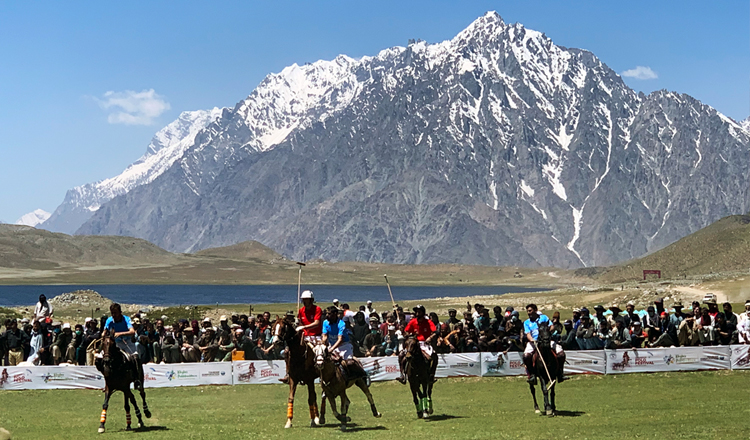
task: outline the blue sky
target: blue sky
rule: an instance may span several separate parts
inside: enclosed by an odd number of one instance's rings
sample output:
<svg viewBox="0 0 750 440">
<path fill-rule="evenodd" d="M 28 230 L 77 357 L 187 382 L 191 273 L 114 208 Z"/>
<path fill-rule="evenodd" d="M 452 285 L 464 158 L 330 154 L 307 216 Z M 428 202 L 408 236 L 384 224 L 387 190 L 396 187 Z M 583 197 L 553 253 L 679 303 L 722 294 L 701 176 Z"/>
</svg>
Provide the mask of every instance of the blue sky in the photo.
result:
<svg viewBox="0 0 750 440">
<path fill-rule="evenodd" d="M 651 68 L 657 79 L 624 78 L 629 86 L 646 93 L 662 88 L 690 94 L 738 121 L 750 115 L 750 4 L 747 0 L 714 2 L 680 1 L 574 1 L 375 1 L 370 2 L 250 1 L 200 2 L 0 2 L 0 127 L 0 221 L 11 222 L 33 209 L 54 210 L 70 187 L 116 175 L 143 153 L 153 134 L 184 111 L 233 105 L 248 95 L 267 73 L 280 71 L 285 65 L 332 58 L 341 53 L 355 57 L 374 54 L 383 48 L 406 44 L 411 37 L 436 42 L 449 39 L 489 9 L 497 11 L 508 23 L 518 22 L 548 35 L 556 44 L 590 50 L 618 73 L 641 66 Z M 134 119 L 119 118 L 101 105 L 107 93 L 151 91 L 156 105 Z"/>
</svg>

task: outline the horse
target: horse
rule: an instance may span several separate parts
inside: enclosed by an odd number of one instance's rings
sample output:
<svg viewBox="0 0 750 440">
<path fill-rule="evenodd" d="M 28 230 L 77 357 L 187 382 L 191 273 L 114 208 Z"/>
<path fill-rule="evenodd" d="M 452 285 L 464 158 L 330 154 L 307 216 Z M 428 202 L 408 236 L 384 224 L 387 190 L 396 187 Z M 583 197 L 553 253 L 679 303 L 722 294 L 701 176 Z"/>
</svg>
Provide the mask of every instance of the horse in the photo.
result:
<svg viewBox="0 0 750 440">
<path fill-rule="evenodd" d="M 536 343 L 536 348 L 533 359 L 534 373 L 538 380 L 544 397 L 544 407 L 547 416 L 554 416 L 556 411 L 555 400 L 555 385 L 559 366 L 558 359 L 551 344 L 551 334 L 548 326 L 542 325 L 539 328 L 539 334 Z M 529 383 L 530 390 L 533 398 L 535 412 L 540 415 L 541 412 L 538 406 L 535 391 L 535 383 Z"/>
<path fill-rule="evenodd" d="M 413 338 L 409 338 L 404 343 L 404 369 L 409 383 L 417 413 L 417 417 L 421 419 L 426 418 L 433 414 L 432 399 L 433 378 L 431 373 L 430 362 L 425 356 L 422 351 L 419 342 Z"/>
<path fill-rule="evenodd" d="M 100 420 L 99 434 L 105 432 L 106 416 L 110 397 L 116 391 L 123 391 L 125 399 L 124 406 L 126 414 L 126 430 L 132 430 L 131 426 L 130 403 L 134 406 L 138 423 L 137 428 L 142 428 L 144 425 L 142 417 L 134 395 L 130 388 L 130 384 L 134 383 L 134 388 L 138 390 L 142 399 L 145 417 L 151 417 L 146 400 L 144 388 L 144 374 L 140 360 L 130 358 L 116 346 L 115 338 L 111 336 L 101 338 L 101 345 L 102 357 L 96 360 L 96 368 L 101 372 L 105 379 L 105 398 Z"/>
<path fill-rule="evenodd" d="M 325 399 L 328 398 L 332 410 L 335 416 L 340 422 L 340 427 L 341 431 L 346 431 L 346 424 L 350 419 L 347 414 L 350 401 L 346 393 L 347 389 L 356 384 L 363 392 L 367 398 L 374 417 L 379 418 L 382 416 L 377 409 L 366 378 L 362 377 L 358 377 L 354 379 L 348 379 L 341 365 L 337 365 L 332 358 L 327 346 L 323 345 L 318 345 L 314 348 L 315 356 L 315 363 L 320 375 L 320 381 L 323 391 L 323 400 L 321 404 L 321 420 L 324 420 L 325 414 Z M 341 413 L 337 412 L 335 399 L 340 396 L 341 402 Z"/>
<path fill-rule="evenodd" d="M 304 340 L 302 332 L 297 332 L 293 324 L 282 318 L 277 318 L 274 328 L 274 337 L 275 343 L 283 342 L 286 346 L 285 358 L 288 374 L 290 391 L 288 399 L 286 428 L 292 428 L 294 398 L 298 384 L 306 385 L 308 389 L 308 402 L 310 414 L 310 427 L 316 427 L 324 423 L 324 419 L 319 414 L 314 381 L 319 376 L 314 364 L 315 356 L 311 347 Z"/>
</svg>

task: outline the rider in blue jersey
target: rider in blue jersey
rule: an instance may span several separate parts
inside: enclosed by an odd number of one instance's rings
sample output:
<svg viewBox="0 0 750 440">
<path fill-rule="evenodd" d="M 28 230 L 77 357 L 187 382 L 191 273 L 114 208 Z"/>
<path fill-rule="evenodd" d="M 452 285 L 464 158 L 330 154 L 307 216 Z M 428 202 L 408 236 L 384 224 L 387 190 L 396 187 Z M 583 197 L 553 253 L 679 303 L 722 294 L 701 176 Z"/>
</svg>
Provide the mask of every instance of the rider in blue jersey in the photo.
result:
<svg viewBox="0 0 750 440">
<path fill-rule="evenodd" d="M 529 317 L 524 323 L 524 333 L 527 343 L 523 355 L 523 360 L 525 365 L 529 383 L 536 383 L 536 378 L 533 373 L 533 356 L 536 350 L 535 342 L 538 338 L 540 325 L 549 327 L 551 323 L 548 317 L 538 312 L 538 307 L 534 304 L 530 304 L 525 307 Z M 551 341 L 551 346 L 557 357 L 559 366 L 557 382 L 562 382 L 566 379 L 563 374 L 563 367 L 565 363 L 565 354 L 561 345 L 554 341 Z"/>
</svg>

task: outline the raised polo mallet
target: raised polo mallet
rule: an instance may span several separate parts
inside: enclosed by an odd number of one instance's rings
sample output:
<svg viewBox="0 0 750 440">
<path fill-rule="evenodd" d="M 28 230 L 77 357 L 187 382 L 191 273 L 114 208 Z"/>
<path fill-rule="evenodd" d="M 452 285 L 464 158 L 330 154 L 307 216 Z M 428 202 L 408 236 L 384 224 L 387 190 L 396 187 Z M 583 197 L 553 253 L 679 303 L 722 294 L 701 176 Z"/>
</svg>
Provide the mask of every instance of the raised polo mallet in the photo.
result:
<svg viewBox="0 0 750 440">
<path fill-rule="evenodd" d="M 301 285 L 301 277 L 302 267 L 307 265 L 304 263 L 300 262 L 296 262 L 297 265 L 299 265 L 298 280 L 298 287 L 297 306 L 297 310 L 301 309 L 300 308 Z"/>
<path fill-rule="evenodd" d="M 394 310 L 396 307 L 396 305 L 394 300 L 389 282 L 387 276 L 387 274 L 384 274 L 384 276 L 388 289 Z"/>
</svg>

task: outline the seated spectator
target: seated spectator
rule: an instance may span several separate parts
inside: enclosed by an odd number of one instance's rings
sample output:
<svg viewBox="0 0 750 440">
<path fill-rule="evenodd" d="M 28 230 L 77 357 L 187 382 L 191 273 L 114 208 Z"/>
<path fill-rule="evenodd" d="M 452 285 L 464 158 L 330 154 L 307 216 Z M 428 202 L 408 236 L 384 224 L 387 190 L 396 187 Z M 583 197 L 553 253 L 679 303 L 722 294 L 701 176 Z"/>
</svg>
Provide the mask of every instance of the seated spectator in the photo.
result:
<svg viewBox="0 0 750 440">
<path fill-rule="evenodd" d="M 136 350 L 139 358 L 142 364 L 147 364 L 145 363 L 151 362 L 152 358 L 150 353 L 148 349 L 148 336 L 142 333 L 137 339 L 138 343 L 136 345 Z"/>
<path fill-rule="evenodd" d="M 610 331 L 607 319 L 602 319 L 596 328 L 594 341 L 597 349 L 603 348 L 607 345 L 610 335 Z"/>
<path fill-rule="evenodd" d="M 725 313 L 719 312 L 716 316 L 716 335 L 718 344 L 723 345 L 737 344 L 737 330 L 736 325 L 726 319 Z"/>
<path fill-rule="evenodd" d="M 184 329 L 183 337 L 183 341 L 181 349 L 182 359 L 183 357 L 184 361 L 189 363 L 198 362 L 201 360 L 201 356 L 200 351 L 196 344 L 196 339 L 194 334 L 194 330 L 192 326 L 189 326 Z"/>
<path fill-rule="evenodd" d="M 613 304 L 607 308 L 612 312 L 611 315 L 607 316 L 608 323 L 610 328 L 614 330 L 616 326 L 616 321 L 618 318 L 622 318 L 626 329 L 629 328 L 629 317 L 620 315 L 622 311 L 617 304 Z"/>
<path fill-rule="evenodd" d="M 593 317 L 592 315 L 592 320 L 595 327 L 598 329 L 600 328 L 600 323 L 607 320 L 604 314 L 605 310 L 605 308 L 601 305 L 597 305 L 594 307 L 595 313 Z"/>
<path fill-rule="evenodd" d="M 679 346 L 695 346 L 699 345 L 700 341 L 695 323 L 695 319 L 692 313 L 687 313 L 678 328 L 678 340 Z"/>
<path fill-rule="evenodd" d="M 671 321 L 667 312 L 663 311 L 661 314 L 658 327 L 661 333 L 652 343 L 648 343 L 650 347 L 669 347 L 674 346 L 677 342 L 677 330 L 675 326 Z"/>
<path fill-rule="evenodd" d="M 52 353 L 54 364 L 59 365 L 60 363 L 67 362 L 67 357 L 70 352 L 68 350 L 73 338 L 70 323 L 65 323 L 62 327 L 61 331 L 58 333 L 52 348 Z"/>
<path fill-rule="evenodd" d="M 370 333 L 365 336 L 364 341 L 364 354 L 368 357 L 373 357 L 382 356 L 383 352 L 383 339 L 379 329 L 379 320 L 374 316 L 370 318 L 371 328 Z"/>
<path fill-rule="evenodd" d="M 682 303 L 679 301 L 673 305 L 674 310 L 674 314 L 670 315 L 670 320 L 675 327 L 679 332 L 679 327 L 682 322 L 686 316 L 682 311 L 683 307 Z"/>
<path fill-rule="evenodd" d="M 654 306 L 648 306 L 646 315 L 644 315 L 642 320 L 644 332 L 645 330 L 648 335 L 648 342 L 652 342 L 656 340 L 661 333 L 659 329 L 659 317 L 656 313 L 656 310 Z"/>
<path fill-rule="evenodd" d="M 552 315 L 550 326 L 550 330 L 553 341 L 561 341 L 562 336 L 564 332 L 564 327 L 560 321 L 560 315 L 559 311 L 555 311 Z"/>
<path fill-rule="evenodd" d="M 596 330 L 590 317 L 587 313 L 581 316 L 581 323 L 576 333 L 576 341 L 581 350 L 589 350 L 598 348 L 598 339 L 596 336 Z"/>
<path fill-rule="evenodd" d="M 389 324 L 388 328 L 388 332 L 385 338 L 384 343 L 384 352 L 385 356 L 390 356 L 397 355 L 399 347 L 399 342 L 398 338 L 396 334 L 396 328 L 394 324 Z"/>
<path fill-rule="evenodd" d="M 449 326 L 449 330 L 451 331 L 455 330 L 456 326 L 459 322 L 462 322 L 456 317 L 457 313 L 456 309 L 452 308 L 448 308 L 449 319 L 444 323 Z"/>
<path fill-rule="evenodd" d="M 695 311 L 696 330 L 698 334 L 701 345 L 715 345 L 716 339 L 716 334 L 712 318 L 710 315 L 708 310 L 697 307 Z"/>
<path fill-rule="evenodd" d="M 474 321 L 474 325 L 478 332 L 482 332 L 486 330 L 490 327 L 490 323 L 489 310 L 482 308 L 478 317 Z"/>
<path fill-rule="evenodd" d="M 564 351 L 574 350 L 579 350 L 579 347 L 576 341 L 576 332 L 574 329 L 572 320 L 566 320 L 563 325 L 565 331 L 561 341 Z"/>
<path fill-rule="evenodd" d="M 633 348 L 642 348 L 644 343 L 648 337 L 647 333 L 643 330 L 641 321 L 635 321 L 630 325 L 632 325 L 630 330 L 631 346 Z"/>
<path fill-rule="evenodd" d="M 506 318 L 503 314 L 501 306 L 494 306 L 493 311 L 494 317 L 491 319 L 490 324 L 495 334 L 498 335 L 501 333 L 504 335 L 505 331 L 505 322 Z"/>
<path fill-rule="evenodd" d="M 738 324 L 738 317 L 737 315 L 733 313 L 732 306 L 729 302 L 725 302 L 723 305 L 723 309 L 725 317 L 726 322 L 733 324 L 736 327 Z"/>
<path fill-rule="evenodd" d="M 235 340 L 236 340 L 234 335 L 230 335 L 230 332 L 223 332 L 219 339 L 216 360 L 222 362 L 228 362 L 232 360 L 232 352 L 236 349 Z M 238 332 L 240 335 L 244 333 L 241 328 L 237 328 Z"/>
<path fill-rule="evenodd" d="M 161 358 L 158 362 L 163 362 L 168 364 L 179 363 L 181 362 L 181 345 L 179 341 L 179 333 L 174 332 L 174 327 L 164 327 L 165 332 L 161 343 Z"/>
<path fill-rule="evenodd" d="M 625 349 L 631 347 L 631 342 L 630 331 L 625 326 L 625 317 L 618 316 L 618 317 L 615 321 L 615 327 L 611 330 L 609 339 L 606 348 L 611 349 Z"/>
<path fill-rule="evenodd" d="M 218 344 L 216 340 L 216 333 L 213 327 L 209 326 L 204 327 L 205 332 L 203 334 L 198 340 L 196 344 L 201 352 L 201 362 L 213 362 L 218 354 Z"/>
<path fill-rule="evenodd" d="M 745 312 L 740 315 L 738 327 L 738 337 L 739 343 L 744 344 L 750 344 L 750 299 L 745 304 Z"/>
</svg>

